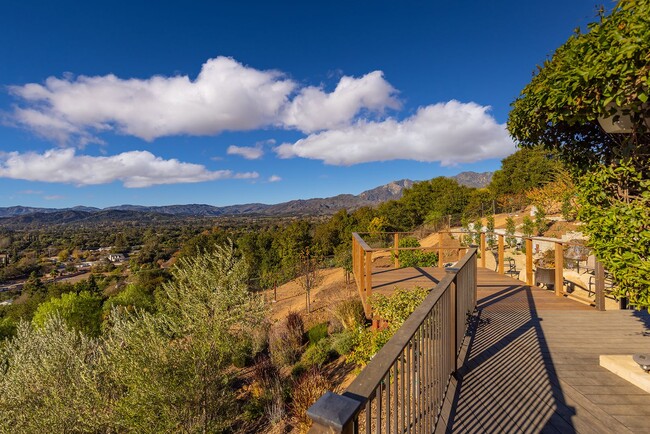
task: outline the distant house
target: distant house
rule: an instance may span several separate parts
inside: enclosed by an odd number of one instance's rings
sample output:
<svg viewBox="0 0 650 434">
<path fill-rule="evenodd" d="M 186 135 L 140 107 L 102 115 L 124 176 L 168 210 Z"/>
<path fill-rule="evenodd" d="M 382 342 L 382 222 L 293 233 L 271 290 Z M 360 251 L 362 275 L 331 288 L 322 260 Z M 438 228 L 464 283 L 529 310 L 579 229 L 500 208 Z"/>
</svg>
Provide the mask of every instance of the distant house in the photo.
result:
<svg viewBox="0 0 650 434">
<path fill-rule="evenodd" d="M 126 258 L 124 254 L 119 253 L 117 254 L 109 254 L 107 258 L 108 258 L 109 261 L 114 263 L 119 262 L 121 262 L 125 261 Z"/>
</svg>

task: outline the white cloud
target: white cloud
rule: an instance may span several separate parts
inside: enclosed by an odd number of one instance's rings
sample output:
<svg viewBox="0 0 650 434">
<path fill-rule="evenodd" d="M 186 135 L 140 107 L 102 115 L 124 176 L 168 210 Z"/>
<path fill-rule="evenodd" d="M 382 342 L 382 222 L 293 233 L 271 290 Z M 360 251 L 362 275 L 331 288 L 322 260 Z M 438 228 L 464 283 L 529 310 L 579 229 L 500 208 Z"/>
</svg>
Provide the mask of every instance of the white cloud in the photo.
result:
<svg viewBox="0 0 650 434">
<path fill-rule="evenodd" d="M 238 155 L 246 159 L 253 160 L 261 158 L 264 154 L 263 148 L 259 145 L 252 147 L 243 147 L 232 145 L 227 148 L 227 155 Z"/>
<path fill-rule="evenodd" d="M 268 182 L 272 183 L 274 182 L 278 182 L 282 180 L 281 176 L 273 175 L 269 177 Z"/>
<path fill-rule="evenodd" d="M 120 181 L 128 188 L 148 187 L 153 185 L 201 182 L 222 179 L 251 179 L 259 176 L 256 172 L 234 173 L 229 170 L 209 171 L 203 165 L 181 162 L 175 159 L 165 160 L 146 151 L 131 151 L 107 157 L 99 156 L 76 155 L 74 149 L 53 149 L 40 154 L 31 152 L 22 154 L 17 152 L 0 153 L 0 177 L 33 181 L 64 183 L 80 186 L 103 184 Z"/>
<path fill-rule="evenodd" d="M 364 110 L 381 113 L 386 107 L 397 108 L 396 91 L 383 77 L 380 71 L 372 72 L 360 78 L 342 77 L 333 93 L 326 93 L 321 88 L 309 87 L 298 89 L 297 83 L 278 71 L 263 71 L 245 66 L 231 58 L 219 57 L 206 61 L 197 77 L 193 80 L 186 76 L 155 76 L 145 79 L 122 79 L 114 75 L 47 78 L 44 84 L 31 83 L 21 86 L 10 86 L 11 93 L 19 99 L 22 106 L 15 109 L 13 115 L 15 122 L 59 143 L 67 143 L 72 137 L 82 144 L 102 141 L 94 135 L 105 130 L 135 136 L 150 141 L 159 137 L 184 134 L 195 135 L 216 135 L 226 130 L 243 131 L 272 126 L 295 128 L 308 132 L 344 125 Z"/>
<path fill-rule="evenodd" d="M 65 198 L 65 196 L 61 195 L 50 195 L 42 197 L 46 200 L 51 201 L 66 199 Z"/>
<path fill-rule="evenodd" d="M 488 114 L 490 107 L 471 103 L 463 103 L 453 100 L 446 103 L 441 103 L 420 108 L 415 115 L 402 121 L 391 119 L 378 122 L 359 121 L 355 124 L 345 128 L 313 134 L 294 143 L 285 143 L 275 148 L 276 153 L 282 158 L 300 157 L 320 160 L 333 165 L 349 165 L 367 162 L 404 159 L 428 162 L 438 161 L 443 165 L 472 162 L 492 158 L 501 158 L 514 152 L 515 147 L 503 124 L 498 124 L 493 117 Z"/>
<path fill-rule="evenodd" d="M 330 93 L 325 93 L 322 88 L 314 87 L 303 88 L 287 107 L 282 122 L 284 126 L 295 127 L 304 132 L 310 132 L 341 127 L 350 122 L 360 111 L 365 110 L 381 113 L 387 108 L 399 109 L 400 104 L 396 97 L 397 91 L 384 79 L 382 71 L 374 71 L 358 79 L 353 77 L 343 76 L 334 91 Z"/>
</svg>

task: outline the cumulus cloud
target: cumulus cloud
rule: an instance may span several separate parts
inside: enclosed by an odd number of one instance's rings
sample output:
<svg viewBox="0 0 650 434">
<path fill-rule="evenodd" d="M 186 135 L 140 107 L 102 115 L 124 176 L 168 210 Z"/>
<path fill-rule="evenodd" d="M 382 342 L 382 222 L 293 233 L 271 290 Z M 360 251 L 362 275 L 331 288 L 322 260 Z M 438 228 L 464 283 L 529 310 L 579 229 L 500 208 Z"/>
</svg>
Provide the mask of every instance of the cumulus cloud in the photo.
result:
<svg viewBox="0 0 650 434">
<path fill-rule="evenodd" d="M 285 126 L 295 127 L 304 132 L 312 132 L 320 130 L 337 128 L 345 125 L 361 111 L 365 110 L 382 113 L 386 108 L 399 109 L 400 104 L 396 97 L 397 91 L 385 80 L 381 71 L 374 71 L 358 79 L 353 77 L 343 76 L 333 92 L 327 93 L 321 88 L 311 86 L 301 89 L 298 95 L 291 101 L 286 110 L 282 121 Z"/>
<path fill-rule="evenodd" d="M 272 183 L 274 182 L 278 182 L 282 180 L 281 176 L 273 175 L 269 177 L 268 182 Z"/>
<path fill-rule="evenodd" d="M 114 75 L 49 78 L 42 84 L 33 83 L 10 87 L 11 93 L 20 100 L 22 106 L 14 110 L 13 117 L 15 122 L 59 143 L 67 143 L 72 136 L 82 144 L 102 141 L 94 135 L 105 130 L 135 136 L 150 141 L 159 137 L 184 134 L 193 135 L 216 135 L 226 130 L 243 131 L 272 126 L 276 126 L 310 132 L 346 124 L 363 111 L 381 112 L 388 107 L 398 107 L 394 89 L 384 79 L 380 71 L 372 72 L 360 78 L 343 77 L 333 92 L 327 93 L 320 88 L 310 87 L 299 89 L 298 84 L 279 71 L 264 71 L 245 66 L 231 58 L 219 57 L 206 61 L 195 80 L 186 76 L 155 76 L 145 79 L 123 79 Z"/>
<path fill-rule="evenodd" d="M 74 148 L 53 149 L 40 154 L 31 152 L 25 153 L 12 152 L 0 154 L 0 177 L 35 181 L 73 184 L 79 186 L 105 184 L 120 180 L 126 188 L 136 188 L 162 184 L 192 183 L 223 179 L 251 179 L 259 176 L 256 172 L 234 173 L 229 170 L 210 171 L 202 165 L 182 162 L 175 159 L 164 160 L 147 151 L 131 151 L 111 156 L 96 156 L 76 155 Z"/>
<path fill-rule="evenodd" d="M 232 145 L 227 148 L 227 155 L 237 155 L 242 157 L 246 159 L 253 160 L 261 158 L 264 154 L 263 148 L 259 145 L 252 147 L 243 147 Z"/>
<path fill-rule="evenodd" d="M 515 146 L 506 131 L 505 125 L 497 123 L 489 113 L 490 107 L 471 103 L 463 103 L 453 100 L 446 103 L 441 103 L 420 108 L 415 115 L 401 121 L 390 119 L 375 122 L 359 121 L 349 127 L 313 134 L 294 143 L 285 143 L 275 148 L 275 152 L 282 158 L 300 157 L 321 160 L 328 164 L 337 165 L 349 165 L 367 162 L 406 159 L 427 162 L 439 162 L 443 165 L 474 162 L 485 159 L 505 157 L 515 151 Z"/>
</svg>

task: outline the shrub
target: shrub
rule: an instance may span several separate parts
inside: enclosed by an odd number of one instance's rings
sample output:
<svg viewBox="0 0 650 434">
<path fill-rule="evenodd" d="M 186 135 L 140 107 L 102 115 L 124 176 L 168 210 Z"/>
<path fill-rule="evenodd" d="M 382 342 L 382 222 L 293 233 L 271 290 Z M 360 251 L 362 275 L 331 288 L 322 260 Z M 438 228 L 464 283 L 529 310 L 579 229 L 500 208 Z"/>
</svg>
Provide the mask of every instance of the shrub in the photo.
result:
<svg viewBox="0 0 650 434">
<path fill-rule="evenodd" d="M 307 333 L 308 340 L 311 345 L 315 344 L 328 336 L 328 323 L 324 322 L 316 325 L 309 329 Z"/>
<path fill-rule="evenodd" d="M 291 338 L 285 327 L 279 327 L 271 330 L 269 338 L 269 349 L 273 363 L 279 366 L 286 366 L 291 365 L 297 361 L 300 354 L 302 345 Z"/>
<path fill-rule="evenodd" d="M 515 235 L 516 227 L 515 221 L 512 217 L 508 216 L 506 219 L 506 234 L 505 241 L 507 245 L 511 248 L 515 246 L 517 242 Z"/>
<path fill-rule="evenodd" d="M 341 301 L 334 310 L 333 314 L 341 323 L 344 329 L 349 330 L 353 330 L 357 328 L 357 326 L 364 324 L 365 320 L 365 315 L 362 302 L 356 297 Z"/>
<path fill-rule="evenodd" d="M 396 330 L 422 302 L 428 294 L 429 290 L 419 287 L 408 290 L 397 288 L 392 295 L 388 297 L 380 294 L 376 294 L 372 296 L 370 301 L 372 309 L 376 316 L 388 322 L 388 328 Z"/>
<path fill-rule="evenodd" d="M 426 252 L 418 250 L 404 250 L 399 252 L 399 261 L 401 267 L 428 267 L 437 265 L 438 259 L 437 253 L 431 252 Z M 418 240 L 412 237 L 405 237 L 399 240 L 399 247 L 410 248 L 420 247 L 420 244 Z M 395 254 L 391 253 L 394 259 Z"/>
<path fill-rule="evenodd" d="M 347 355 L 351 353 L 354 347 L 355 341 L 354 336 L 354 332 L 350 330 L 346 330 L 336 334 L 331 337 L 331 344 L 332 348 L 337 354 L 342 355 Z"/>
<path fill-rule="evenodd" d="M 283 324 L 273 329 L 269 337 L 269 347 L 271 352 L 271 356 L 274 363 L 279 366 L 284 366 L 291 365 L 297 361 L 302 351 L 302 347 L 304 340 L 304 323 L 301 316 L 295 312 L 290 312 L 287 316 Z"/>
<path fill-rule="evenodd" d="M 304 336 L 305 332 L 304 327 L 304 322 L 301 315 L 296 312 L 288 312 L 285 322 L 287 331 L 292 339 L 293 339 L 301 345 L 304 341 Z"/>
<path fill-rule="evenodd" d="M 314 344 L 309 346 L 303 354 L 300 361 L 304 365 L 309 368 L 310 367 L 316 366 L 320 367 L 329 361 L 332 357 L 331 342 L 327 339 L 322 339 Z"/>
<path fill-rule="evenodd" d="M 294 384 L 293 390 L 291 410 L 292 420 L 295 425 L 301 432 L 305 432 L 311 426 L 311 421 L 306 412 L 308 408 L 312 405 L 326 392 L 332 388 L 331 384 L 323 374 L 317 368 L 312 368 L 299 377 Z"/>
<path fill-rule="evenodd" d="M 285 416 L 285 388 L 278 369 L 267 355 L 258 358 L 253 368 L 251 394 L 251 400 L 257 404 L 252 410 L 261 409 L 271 423 L 276 423 Z"/>
<path fill-rule="evenodd" d="M 351 362 L 361 366 L 365 365 L 383 346 L 401 326 L 411 313 L 419 306 L 429 293 L 428 289 L 416 288 L 412 290 L 404 290 L 399 288 L 389 297 L 377 294 L 373 296 L 370 301 L 373 310 L 377 317 L 387 321 L 388 327 L 385 329 L 377 331 L 368 329 L 361 327 L 357 328 L 354 335 L 354 350 L 349 358 Z"/>
</svg>

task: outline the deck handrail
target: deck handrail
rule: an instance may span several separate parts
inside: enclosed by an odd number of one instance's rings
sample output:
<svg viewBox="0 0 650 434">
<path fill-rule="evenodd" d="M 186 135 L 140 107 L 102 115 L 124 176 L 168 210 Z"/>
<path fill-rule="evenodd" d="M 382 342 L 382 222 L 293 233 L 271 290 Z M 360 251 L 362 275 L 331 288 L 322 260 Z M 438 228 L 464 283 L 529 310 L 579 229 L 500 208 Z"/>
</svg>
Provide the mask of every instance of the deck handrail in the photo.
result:
<svg viewBox="0 0 650 434">
<path fill-rule="evenodd" d="M 379 351 L 350 385 L 342 395 L 327 391 L 307 412 L 313 423 L 310 434 L 359 432 L 363 427 L 367 433 L 378 427 L 377 432 L 403 432 L 417 427 L 417 432 L 433 432 L 436 425 L 451 375 L 457 370 L 458 355 L 469 322 L 468 317 L 476 307 L 477 247 L 472 247 L 458 264 L 458 268 L 447 268 L 447 274 L 431 291 L 393 336 Z M 359 416 L 364 412 L 364 417 L 360 420 Z"/>
<path fill-rule="evenodd" d="M 363 306 L 366 318 L 372 319 L 372 313 L 369 301 L 372 294 L 372 272 L 373 254 L 383 252 L 398 253 L 393 255 L 395 268 L 399 268 L 399 251 L 437 251 L 439 259 L 438 263 L 439 268 L 443 268 L 445 262 L 440 259 L 443 257 L 443 252 L 451 250 L 458 252 L 457 257 L 461 258 L 468 248 L 467 246 L 443 246 L 443 245 L 428 247 L 424 246 L 418 247 L 399 247 L 400 235 L 409 234 L 413 232 L 387 232 L 373 233 L 373 235 L 391 235 L 393 238 L 393 247 L 387 247 L 373 248 L 363 239 L 362 235 L 370 233 L 362 233 L 352 232 L 352 271 Z M 450 231 L 442 231 L 447 234 Z"/>
</svg>

